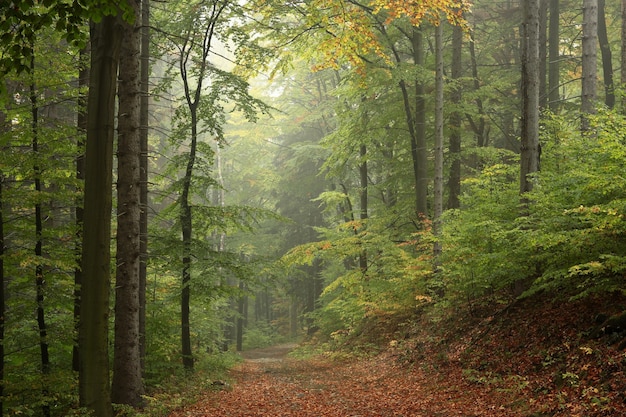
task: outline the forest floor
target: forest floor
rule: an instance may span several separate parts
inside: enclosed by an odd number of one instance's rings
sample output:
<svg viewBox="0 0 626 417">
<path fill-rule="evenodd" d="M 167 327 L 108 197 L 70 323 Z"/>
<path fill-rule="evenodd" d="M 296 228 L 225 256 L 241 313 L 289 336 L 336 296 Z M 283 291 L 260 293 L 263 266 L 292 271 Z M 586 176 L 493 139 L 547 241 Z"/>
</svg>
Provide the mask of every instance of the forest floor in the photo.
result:
<svg viewBox="0 0 626 417">
<path fill-rule="evenodd" d="M 244 352 L 244 361 L 232 370 L 230 383 L 205 395 L 198 403 L 176 411 L 169 417 L 236 417 L 241 416 L 296 417 L 368 417 L 509 416 L 532 417 L 557 416 L 626 416 L 626 354 L 615 345 L 618 340 L 605 337 L 593 339 L 589 336 L 598 313 L 615 314 L 626 308 L 626 298 L 620 295 L 572 302 L 541 298 L 514 303 L 504 308 L 498 303 L 452 314 L 435 322 L 421 314 L 421 320 L 380 316 L 360 333 L 360 339 L 386 340 L 384 348 L 374 355 L 338 359 L 331 355 L 321 355 L 299 360 L 287 355 L 294 345 L 284 345 Z M 349 349 L 354 340 L 346 339 L 344 347 Z"/>
</svg>

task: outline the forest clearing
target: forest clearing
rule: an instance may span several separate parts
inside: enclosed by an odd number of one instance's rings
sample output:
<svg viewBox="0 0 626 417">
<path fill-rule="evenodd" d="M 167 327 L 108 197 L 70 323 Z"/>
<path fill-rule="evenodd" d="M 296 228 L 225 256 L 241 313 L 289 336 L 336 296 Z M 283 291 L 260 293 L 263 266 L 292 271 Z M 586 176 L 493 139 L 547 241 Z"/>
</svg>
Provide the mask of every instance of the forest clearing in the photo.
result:
<svg viewBox="0 0 626 417">
<path fill-rule="evenodd" d="M 232 370 L 230 381 L 205 394 L 198 402 L 176 410 L 170 417 L 210 416 L 215 417 L 276 416 L 312 417 L 331 416 L 373 417 L 396 416 L 414 417 L 475 416 L 526 417 L 559 416 L 567 417 L 622 416 L 626 413 L 626 356 L 616 345 L 619 337 L 595 339 L 590 337 L 598 310 L 611 314 L 614 307 L 608 309 L 597 299 L 563 306 L 562 302 L 539 297 L 538 301 L 526 300 L 504 312 L 500 311 L 483 319 L 451 317 L 440 323 L 439 330 L 420 328 L 424 323 L 413 322 L 413 328 L 398 327 L 387 321 L 371 328 L 378 342 L 391 338 L 380 353 L 365 356 L 351 355 L 344 346 L 346 357 L 320 354 L 306 358 L 287 355 L 297 345 L 289 344 L 248 351 L 242 354 L 245 360 Z M 611 300 L 616 306 L 626 301 L 624 296 L 613 296 Z M 396 329 L 395 335 L 384 329 Z M 402 337 L 401 341 L 393 339 L 393 335 Z"/>
</svg>

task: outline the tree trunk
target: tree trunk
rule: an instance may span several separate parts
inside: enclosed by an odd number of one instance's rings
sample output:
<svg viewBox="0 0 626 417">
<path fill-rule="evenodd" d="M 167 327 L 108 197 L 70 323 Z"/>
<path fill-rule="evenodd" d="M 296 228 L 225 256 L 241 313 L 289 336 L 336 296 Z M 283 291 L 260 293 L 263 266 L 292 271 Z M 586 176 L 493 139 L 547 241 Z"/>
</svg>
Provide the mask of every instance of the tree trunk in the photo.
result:
<svg viewBox="0 0 626 417">
<path fill-rule="evenodd" d="M 110 396 L 108 344 L 109 316 L 111 216 L 112 202 L 112 166 L 117 74 L 121 42 L 122 25 L 120 16 L 107 16 L 97 23 L 91 23 L 91 51 L 90 84 L 88 103 L 88 122 L 85 165 L 84 223 L 82 257 L 83 282 L 81 288 L 81 296 L 79 334 L 80 362 L 79 383 L 80 405 L 92 411 L 96 417 L 112 417 L 112 410 Z"/>
<path fill-rule="evenodd" d="M 135 12 L 135 24 L 124 22 L 123 37 L 119 68 L 118 145 L 117 158 L 118 162 L 117 201 L 117 253 L 115 292 L 115 331 L 113 373 L 111 397 L 113 402 L 138 407 L 142 405 L 144 390 L 141 372 L 139 329 L 139 309 L 140 215 L 140 125 L 139 121 L 140 109 L 139 77 L 140 71 L 140 39 L 139 35 L 140 5 L 138 0 L 128 2 Z"/>
<path fill-rule="evenodd" d="M 190 329 L 190 293 L 192 244 L 192 215 L 190 203 L 190 195 L 191 181 L 196 154 L 197 140 L 197 110 L 195 106 L 191 106 L 191 142 L 187 165 L 183 181 L 183 188 L 180 199 L 180 217 L 182 232 L 182 247 L 183 251 L 182 258 L 181 323 L 181 351 L 184 368 L 189 371 L 193 370 L 194 362 L 192 351 Z"/>
<path fill-rule="evenodd" d="M 522 194 L 532 190 L 532 182 L 529 176 L 539 170 L 539 159 L 540 155 L 539 144 L 539 76 L 538 67 L 539 55 L 538 50 L 539 28 L 539 0 L 524 0 L 524 11 L 522 59 L 522 105 L 521 150 L 520 194 Z"/>
<path fill-rule="evenodd" d="M 622 0 L 621 5 L 621 67 L 621 71 L 620 78 L 623 89 L 626 84 L 626 0 Z M 622 99 L 622 114 L 626 114 L 626 94 Z"/>
<path fill-rule="evenodd" d="M 595 113 L 597 93 L 597 33 L 598 11 L 598 0 L 583 0 L 583 24 L 582 47 L 582 100 L 581 107 L 582 119 L 581 128 L 583 132 L 591 130 L 589 118 L 587 116 Z"/>
<path fill-rule="evenodd" d="M 539 35 L 538 43 L 539 65 L 538 72 L 539 70 L 539 90 L 540 94 L 539 101 L 539 105 L 542 110 L 548 108 L 547 79 L 547 41 L 548 19 L 548 0 L 540 0 L 539 5 Z"/>
<path fill-rule="evenodd" d="M 150 39 L 150 0 L 142 0 L 141 55 L 140 84 L 140 203 L 141 210 L 140 217 L 140 253 L 139 276 L 139 328 L 140 356 L 142 375 L 145 370 L 146 340 L 146 295 L 148 248 L 148 155 L 149 111 Z"/>
<path fill-rule="evenodd" d="M 73 311 L 75 338 L 72 356 L 72 367 L 73 371 L 78 372 L 80 367 L 79 354 L 79 345 L 78 341 L 80 310 L 80 291 L 82 280 L 82 271 L 80 266 L 81 260 L 82 245 L 77 242 L 75 250 L 76 254 L 77 266 L 74 271 L 74 292 L 73 296 L 74 302 Z M 87 100 L 86 94 L 80 93 L 77 101 L 78 107 L 77 121 L 78 139 L 77 143 L 78 155 L 76 159 L 76 179 L 80 182 L 84 181 L 85 161 L 84 163 L 85 155 L 84 156 L 85 145 L 84 136 L 87 130 L 87 114 L 86 112 Z M 86 61 L 89 55 L 88 46 L 80 51 L 80 66 L 78 83 L 79 85 L 79 91 L 83 91 L 89 84 L 89 71 Z M 77 200 L 75 211 L 77 231 L 77 241 L 80 242 L 82 238 L 83 221 L 84 217 L 83 202 Z"/>
<path fill-rule="evenodd" d="M 439 256 L 441 252 L 441 244 L 438 239 L 441 234 L 441 217 L 443 213 L 443 166 L 444 152 L 443 148 L 444 136 L 443 126 L 444 124 L 444 112 L 443 108 L 444 100 L 444 85 L 443 47 L 443 23 L 439 23 L 435 28 L 435 110 L 434 114 L 435 122 L 435 145 L 434 198 L 433 231 L 435 236 L 434 251 L 435 263 L 437 264 Z"/>
<path fill-rule="evenodd" d="M 50 363 L 47 336 L 47 327 L 45 318 L 44 299 L 44 270 L 43 265 L 39 262 L 35 265 L 36 307 L 37 324 L 39 333 L 40 356 L 42 396 L 44 399 L 42 407 L 42 413 L 44 417 L 50 417 L 50 407 L 47 403 L 47 398 L 49 394 L 49 388 L 47 379 L 50 372 Z M 39 114 L 38 103 L 38 93 L 33 80 L 30 85 L 30 87 L 32 146 L 33 155 L 35 162 L 33 167 L 35 192 L 40 195 L 42 191 L 41 182 L 41 169 L 39 165 L 39 131 L 38 118 Z M 37 259 L 42 259 L 43 253 L 43 239 L 42 204 L 38 197 L 35 206 L 35 243 L 34 254 Z M 30 70 L 34 75 L 35 67 L 34 53 L 31 57 Z"/>
<path fill-rule="evenodd" d="M 427 165 L 428 161 L 426 137 L 426 120 L 425 91 L 424 84 L 419 80 L 415 80 L 416 84 L 415 89 L 415 140 L 413 153 L 417 163 L 416 172 L 416 210 L 418 217 L 428 218 L 428 190 L 429 182 Z M 413 46 L 414 61 L 417 66 L 424 66 L 423 36 L 422 31 L 418 28 L 413 28 Z"/>
<path fill-rule="evenodd" d="M 549 27 L 549 50 L 548 93 L 548 108 L 554 113 L 558 113 L 560 102 L 560 95 L 559 91 L 560 85 L 560 67 L 559 63 L 560 57 L 560 25 L 559 0 L 550 0 L 549 12 L 550 16 Z"/>
<path fill-rule="evenodd" d="M 467 118 L 474 133 L 476 140 L 476 145 L 479 147 L 485 147 L 489 145 L 488 132 L 485 121 L 487 117 L 482 100 L 479 94 L 475 100 L 479 117 L 478 124 L 468 114 Z M 481 86 L 480 83 L 475 48 L 475 41 L 473 32 L 470 32 L 470 39 L 469 46 L 473 85 L 474 91 L 479 91 Z"/>
<path fill-rule="evenodd" d="M 597 0 L 598 10 L 597 34 L 601 53 L 603 71 L 605 95 L 605 103 L 607 107 L 612 109 L 615 105 L 615 96 L 613 76 L 612 56 L 607 31 L 605 11 L 605 0 Z"/>
<path fill-rule="evenodd" d="M 6 313 L 5 300 L 6 296 L 5 291 L 4 248 L 5 250 L 4 235 L 4 206 L 3 202 L 4 174 L 1 170 L 0 173 L 0 417 L 4 417 L 4 391 L 5 383 L 4 379 L 5 369 L 5 351 L 4 347 L 5 333 L 5 311 Z M 4 131 L 6 117 L 4 113 L 0 111 L 0 131 Z"/>
<path fill-rule="evenodd" d="M 238 314 L 236 322 L 236 351 L 240 352 L 243 351 L 243 340 L 244 326 L 245 304 L 245 299 L 244 294 L 245 288 L 245 284 L 243 280 L 239 280 L 239 288 L 238 309 L 237 307 Z"/>
<path fill-rule="evenodd" d="M 366 226 L 365 222 L 368 218 L 368 176 L 367 153 L 367 146 L 362 144 L 359 149 L 359 153 L 360 161 L 359 165 L 360 183 L 359 193 L 360 195 L 360 220 L 362 221 L 361 230 L 365 230 Z M 368 268 L 367 251 L 363 248 L 359 255 L 359 267 L 362 274 L 366 274 Z"/>
<path fill-rule="evenodd" d="M 452 52 L 451 75 L 453 86 L 451 94 L 451 101 L 453 106 L 453 110 L 450 115 L 450 130 L 449 145 L 450 171 L 448 183 L 448 197 L 447 208 L 454 209 L 460 207 L 460 203 L 461 161 L 461 130 L 462 114 L 460 109 L 462 97 L 462 86 L 460 85 L 462 74 L 462 53 L 463 29 L 459 26 L 454 26 L 452 38 Z"/>
</svg>

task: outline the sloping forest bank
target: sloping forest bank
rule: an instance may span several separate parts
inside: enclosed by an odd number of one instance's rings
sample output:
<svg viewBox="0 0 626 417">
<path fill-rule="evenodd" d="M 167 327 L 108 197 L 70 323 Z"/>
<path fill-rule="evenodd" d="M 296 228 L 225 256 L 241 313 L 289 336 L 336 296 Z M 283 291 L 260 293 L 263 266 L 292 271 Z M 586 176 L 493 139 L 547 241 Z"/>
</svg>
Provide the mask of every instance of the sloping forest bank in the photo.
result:
<svg viewBox="0 0 626 417">
<path fill-rule="evenodd" d="M 451 416 L 618 416 L 626 415 L 626 356 L 620 346 L 624 336 L 619 326 L 607 326 L 606 318 L 622 313 L 626 304 L 626 297 L 616 293 L 571 301 L 561 297 L 538 295 L 506 305 L 493 298 L 443 315 L 428 308 L 396 316 L 377 316 L 369 320 L 358 333 L 334 342 L 338 351 L 326 352 L 301 360 L 296 353 L 283 360 L 284 346 L 254 354 L 232 371 L 232 385 L 225 389 L 208 392 L 198 404 L 179 409 L 170 417 L 199 416 Z M 370 352 L 377 351 L 372 355 L 363 354 L 365 346 Z M 309 344 L 296 350 L 300 351 L 313 347 Z"/>
</svg>

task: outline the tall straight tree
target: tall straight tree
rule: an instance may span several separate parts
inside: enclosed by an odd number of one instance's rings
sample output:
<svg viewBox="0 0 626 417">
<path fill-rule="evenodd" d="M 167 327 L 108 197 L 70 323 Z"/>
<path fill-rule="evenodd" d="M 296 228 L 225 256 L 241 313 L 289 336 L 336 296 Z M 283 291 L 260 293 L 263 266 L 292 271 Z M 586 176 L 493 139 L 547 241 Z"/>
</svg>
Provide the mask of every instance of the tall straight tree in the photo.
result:
<svg viewBox="0 0 626 417">
<path fill-rule="evenodd" d="M 559 91 L 560 85 L 560 72 L 559 68 L 560 52 L 560 31 L 559 0 L 550 0 L 549 7 L 549 31 L 548 74 L 548 108 L 554 113 L 558 112 L 560 97 Z"/>
<path fill-rule="evenodd" d="M 140 253 L 139 276 L 139 326 L 140 348 L 141 368 L 143 373 L 145 369 L 146 341 L 146 293 L 148 250 L 148 158 L 149 108 L 150 44 L 150 0 L 141 0 L 141 46 L 140 91 L 141 95 L 140 102 L 140 201 L 141 208 L 140 219 Z"/>
<path fill-rule="evenodd" d="M 4 417 L 4 402 L 5 382 L 4 378 L 5 370 L 5 301 L 6 297 L 5 292 L 5 278 L 4 255 L 5 251 L 4 212 L 3 194 L 4 182 L 4 174 L 0 169 L 0 417 Z M 4 132 L 5 126 L 6 116 L 4 112 L 0 112 L 0 132 Z"/>
<path fill-rule="evenodd" d="M 140 27 L 141 21 L 140 0 L 128 0 L 134 14 L 134 22 L 123 22 L 123 38 L 120 57 L 118 94 L 119 100 L 118 115 L 117 184 L 117 255 L 115 291 L 115 330 L 112 393 L 112 402 L 136 406 L 142 405 L 144 391 L 141 368 L 139 319 L 140 309 L 139 291 L 140 253 L 140 191 L 141 187 L 140 174 L 140 95 L 139 86 L 140 64 Z"/>
<path fill-rule="evenodd" d="M 613 76 L 612 54 L 607 31 L 606 13 L 605 0 L 597 0 L 598 9 L 597 28 L 597 34 L 601 53 L 605 96 L 605 105 L 609 108 L 613 108 L 615 104 L 615 96 Z"/>
<path fill-rule="evenodd" d="M 463 30 L 460 26 L 454 26 L 452 38 L 452 51 L 451 76 L 453 84 L 451 95 L 451 101 L 454 106 L 450 116 L 450 133 L 449 137 L 450 171 L 448 182 L 448 197 L 447 208 L 460 208 L 461 178 L 461 134 L 462 110 L 460 109 L 462 97 L 462 87 L 460 84 L 463 70 L 462 65 Z"/>
<path fill-rule="evenodd" d="M 81 287 L 79 334 L 79 356 L 80 360 L 79 383 L 80 406 L 92 410 L 96 417 L 112 417 L 109 375 L 108 333 L 109 316 L 111 215 L 112 205 L 112 168 L 117 74 L 123 30 L 120 13 L 113 16 L 105 16 L 97 22 L 91 22 L 91 58 L 85 164 L 84 223 L 82 254 L 83 281 Z"/>
<path fill-rule="evenodd" d="M 443 213 L 443 166 L 444 152 L 443 148 L 444 136 L 444 75 L 443 52 L 443 22 L 439 22 L 435 27 L 435 110 L 434 114 L 435 122 L 435 144 L 434 190 L 434 201 L 433 226 L 435 237 L 441 236 L 441 217 Z M 441 243 L 435 239 L 434 249 L 435 263 L 437 259 L 441 252 Z"/>
<path fill-rule="evenodd" d="M 30 95 L 31 117 L 32 149 L 35 162 L 33 167 L 34 175 L 34 183 L 35 191 L 38 195 L 35 205 L 35 256 L 38 261 L 35 266 L 36 303 L 37 307 L 37 322 L 39 333 L 40 354 L 42 381 L 42 397 L 47 397 L 49 393 L 48 383 L 46 379 L 50 372 L 50 362 L 48 345 L 47 328 L 45 317 L 44 296 L 44 267 L 41 261 L 43 257 L 43 222 L 42 205 L 40 200 L 42 191 L 42 184 L 39 148 L 39 111 L 38 98 L 39 94 L 34 80 L 35 68 L 35 54 L 31 55 L 30 72 L 32 79 L 29 87 Z M 42 406 L 42 414 L 46 417 L 50 416 L 50 407 L 45 400 Z"/>
<path fill-rule="evenodd" d="M 621 54 L 621 68 L 620 79 L 623 89 L 626 84 L 626 0 L 622 0 L 621 5 L 621 46 L 620 50 Z M 622 98 L 622 113 L 626 113 L 626 94 Z"/>
<path fill-rule="evenodd" d="M 522 39 L 522 72 L 521 83 L 522 95 L 521 148 L 520 193 L 523 194 L 532 190 L 532 182 L 529 176 L 538 171 L 540 154 L 539 143 L 539 53 L 539 0 L 524 0 L 524 13 Z"/>
<path fill-rule="evenodd" d="M 597 34 L 598 12 L 598 0 L 583 0 L 583 20 L 582 43 L 582 69 L 581 126 L 582 131 L 590 131 L 589 115 L 594 114 L 595 110 L 597 95 Z"/>
</svg>

